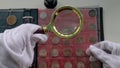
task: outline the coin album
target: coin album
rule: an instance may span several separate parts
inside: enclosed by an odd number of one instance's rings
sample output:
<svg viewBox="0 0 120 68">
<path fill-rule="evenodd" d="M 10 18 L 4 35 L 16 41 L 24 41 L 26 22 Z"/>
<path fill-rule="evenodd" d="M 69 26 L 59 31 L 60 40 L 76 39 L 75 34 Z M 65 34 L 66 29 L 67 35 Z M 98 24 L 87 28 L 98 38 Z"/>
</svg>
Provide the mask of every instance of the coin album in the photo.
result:
<svg viewBox="0 0 120 68">
<path fill-rule="evenodd" d="M 81 12 L 83 16 L 83 26 L 81 31 L 76 37 L 69 39 L 64 39 L 57 36 L 54 33 L 50 32 L 47 33 L 49 37 L 47 41 L 48 42 L 42 43 L 37 43 L 35 49 L 35 55 L 33 65 L 31 68 L 102 68 L 102 66 L 101 62 L 98 61 L 94 62 L 90 62 L 89 60 L 89 56 L 87 56 L 85 52 L 88 47 L 92 44 L 94 44 L 100 41 L 102 41 L 104 40 L 103 25 L 103 8 L 101 7 L 80 7 L 82 8 L 78 8 Z M 41 26 L 47 26 L 50 22 L 51 17 L 52 13 L 56 10 L 52 9 L 0 9 L 0 22 L 1 20 L 0 27 L 0 32 L 2 32 L 6 29 L 10 29 L 15 27 L 21 24 L 30 22 L 31 23 L 37 24 Z M 65 13 L 68 13 L 69 17 L 69 19 L 66 19 L 64 16 L 59 18 L 59 19 L 58 23 L 60 23 L 62 21 L 70 20 L 75 18 L 73 15 L 66 11 Z M 65 30 L 67 30 L 71 31 L 69 27 L 65 28 Z M 73 20 L 71 21 L 75 21 L 77 20 Z M 59 24 L 56 25 L 60 26 L 59 25 Z M 64 26 L 63 27 L 64 29 Z"/>
</svg>

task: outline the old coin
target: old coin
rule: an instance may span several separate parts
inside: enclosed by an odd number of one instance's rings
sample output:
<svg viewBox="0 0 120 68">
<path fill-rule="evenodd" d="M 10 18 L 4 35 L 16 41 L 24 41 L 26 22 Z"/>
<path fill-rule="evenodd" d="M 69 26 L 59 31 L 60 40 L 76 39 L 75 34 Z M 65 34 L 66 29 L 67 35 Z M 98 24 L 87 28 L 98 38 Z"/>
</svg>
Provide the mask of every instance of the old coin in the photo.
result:
<svg viewBox="0 0 120 68">
<path fill-rule="evenodd" d="M 47 66 L 45 62 L 41 62 L 39 65 L 39 68 L 47 68 Z"/>
<path fill-rule="evenodd" d="M 83 37 L 77 37 L 76 40 L 77 43 L 79 44 L 83 43 Z"/>
<path fill-rule="evenodd" d="M 89 11 L 89 16 L 92 17 L 96 16 L 96 11 L 93 9 Z"/>
<path fill-rule="evenodd" d="M 94 24 L 90 24 L 89 27 L 90 30 L 95 30 L 96 29 L 96 25 Z"/>
<path fill-rule="evenodd" d="M 71 56 L 72 54 L 72 52 L 70 48 L 66 48 L 66 50 L 65 48 L 63 52 L 64 56 Z"/>
<path fill-rule="evenodd" d="M 91 43 L 95 43 L 97 41 L 96 37 L 90 37 L 89 42 Z"/>
<path fill-rule="evenodd" d="M 45 12 L 41 12 L 40 15 L 41 20 L 42 19 L 46 19 L 47 17 L 47 13 Z"/>
<path fill-rule="evenodd" d="M 47 53 L 46 49 L 41 49 L 39 52 L 39 56 L 41 57 L 45 57 L 47 54 Z"/>
<path fill-rule="evenodd" d="M 51 68 L 60 68 L 59 63 L 58 62 L 54 62 L 53 61 L 52 66 Z"/>
<path fill-rule="evenodd" d="M 14 25 L 17 21 L 17 17 L 14 15 L 9 15 L 7 18 L 7 24 L 12 25 Z"/>
<path fill-rule="evenodd" d="M 67 62 L 64 64 L 64 68 L 72 68 L 72 63 L 71 62 Z"/>
<path fill-rule="evenodd" d="M 80 49 L 76 49 L 76 55 L 79 56 L 83 56 L 84 54 L 82 50 Z"/>
<path fill-rule="evenodd" d="M 58 44 L 60 39 L 57 37 L 53 37 L 52 42 L 54 44 Z"/>
<path fill-rule="evenodd" d="M 55 57 L 58 56 L 58 50 L 57 49 L 53 49 L 51 53 L 51 56 Z"/>
<path fill-rule="evenodd" d="M 78 62 L 77 64 L 77 68 L 85 68 L 85 66 L 83 62 Z"/>
</svg>

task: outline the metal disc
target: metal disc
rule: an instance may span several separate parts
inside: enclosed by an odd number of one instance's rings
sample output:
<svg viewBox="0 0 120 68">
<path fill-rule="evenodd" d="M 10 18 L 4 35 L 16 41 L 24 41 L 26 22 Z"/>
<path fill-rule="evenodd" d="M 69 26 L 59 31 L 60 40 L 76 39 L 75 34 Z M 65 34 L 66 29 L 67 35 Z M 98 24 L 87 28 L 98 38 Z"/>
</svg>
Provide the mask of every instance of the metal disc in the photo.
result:
<svg viewBox="0 0 120 68">
<path fill-rule="evenodd" d="M 55 57 L 58 56 L 58 50 L 57 49 L 53 49 L 51 53 L 51 56 Z"/>
<path fill-rule="evenodd" d="M 82 42 L 83 44 L 83 37 L 77 37 L 76 40 L 76 42 L 81 44 Z"/>
<path fill-rule="evenodd" d="M 40 15 L 41 20 L 42 19 L 46 19 L 47 17 L 47 13 L 45 12 L 41 12 Z"/>
<path fill-rule="evenodd" d="M 60 68 L 58 62 L 54 62 L 53 61 L 52 66 L 51 68 Z"/>
<path fill-rule="evenodd" d="M 72 63 L 70 62 L 66 62 L 64 66 L 64 68 L 72 68 Z"/>
<path fill-rule="evenodd" d="M 77 68 L 85 68 L 85 66 L 83 62 L 78 62 L 77 64 Z"/>
<path fill-rule="evenodd" d="M 89 16 L 92 17 L 96 16 L 96 11 L 93 9 L 89 11 Z"/>
<path fill-rule="evenodd" d="M 67 48 L 68 49 L 65 49 L 63 53 L 65 57 L 66 56 L 71 56 L 72 54 L 72 53 L 71 49 Z"/>
<path fill-rule="evenodd" d="M 9 15 L 7 18 L 7 24 L 12 25 L 14 25 L 17 21 L 17 17 L 14 15 Z"/>
<path fill-rule="evenodd" d="M 84 53 L 83 52 L 81 49 L 77 49 L 76 51 L 76 55 L 79 56 L 83 56 Z"/>
<path fill-rule="evenodd" d="M 39 65 L 39 68 L 47 68 L 47 66 L 45 62 L 41 62 Z"/>
<path fill-rule="evenodd" d="M 89 27 L 90 30 L 95 30 L 96 29 L 96 25 L 94 24 L 90 24 Z"/>
<path fill-rule="evenodd" d="M 39 52 L 39 56 L 41 57 L 45 57 L 47 54 L 47 53 L 46 49 L 41 49 Z"/>
<path fill-rule="evenodd" d="M 96 37 L 90 37 L 89 42 L 91 43 L 95 43 L 97 41 Z"/>
<path fill-rule="evenodd" d="M 52 42 L 54 44 L 58 44 L 60 39 L 57 37 L 53 37 Z"/>
</svg>

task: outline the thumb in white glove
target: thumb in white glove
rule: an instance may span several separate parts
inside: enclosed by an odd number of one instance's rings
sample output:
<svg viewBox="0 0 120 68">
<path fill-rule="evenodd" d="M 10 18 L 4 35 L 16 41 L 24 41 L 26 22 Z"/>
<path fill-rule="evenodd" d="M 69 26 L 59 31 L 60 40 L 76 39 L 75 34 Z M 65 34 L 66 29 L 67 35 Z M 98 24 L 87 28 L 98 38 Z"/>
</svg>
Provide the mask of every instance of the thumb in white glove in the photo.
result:
<svg viewBox="0 0 120 68">
<path fill-rule="evenodd" d="M 103 41 L 101 42 L 100 42 L 96 44 L 92 45 L 87 49 L 86 53 L 90 56 L 90 60 L 93 61 L 95 61 L 92 59 L 96 59 L 102 62 L 103 63 L 103 67 L 106 68 L 119 68 L 120 66 L 120 60 L 119 62 L 120 58 L 120 44 L 115 43 L 113 42 L 107 41 Z"/>
<path fill-rule="evenodd" d="M 14 60 L 18 65 L 18 67 L 16 68 L 27 68 L 32 65 L 34 54 L 34 48 L 37 41 L 45 42 L 48 38 L 47 35 L 41 33 L 37 34 L 34 34 L 34 32 L 41 28 L 40 26 L 33 24 L 23 24 L 15 28 L 7 30 L 3 33 L 3 44 L 5 45 L 3 45 L 5 49 L 6 49 L 8 53 L 12 58 L 12 60 Z"/>
</svg>

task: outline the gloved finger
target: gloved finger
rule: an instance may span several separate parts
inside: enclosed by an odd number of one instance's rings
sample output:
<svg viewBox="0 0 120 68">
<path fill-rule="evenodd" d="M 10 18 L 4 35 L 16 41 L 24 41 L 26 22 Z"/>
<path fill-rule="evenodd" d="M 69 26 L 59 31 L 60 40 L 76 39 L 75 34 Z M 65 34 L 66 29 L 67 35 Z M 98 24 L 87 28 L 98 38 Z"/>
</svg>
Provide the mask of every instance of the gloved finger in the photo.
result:
<svg viewBox="0 0 120 68">
<path fill-rule="evenodd" d="M 89 52 L 89 56 L 90 55 L 96 58 L 102 62 L 105 63 L 106 63 L 112 58 L 109 57 L 110 55 L 106 53 L 102 50 L 97 48 L 94 46 L 90 46 L 90 48 L 88 48 L 87 53 Z"/>
<path fill-rule="evenodd" d="M 33 34 L 32 38 L 34 41 L 43 43 L 47 41 L 48 37 L 46 34 Z"/>
<path fill-rule="evenodd" d="M 96 47 L 106 51 L 107 52 L 111 53 L 115 47 L 116 48 L 118 45 L 118 44 L 113 42 L 107 41 L 104 41 L 97 43 L 92 46 L 96 46 Z"/>
</svg>

